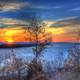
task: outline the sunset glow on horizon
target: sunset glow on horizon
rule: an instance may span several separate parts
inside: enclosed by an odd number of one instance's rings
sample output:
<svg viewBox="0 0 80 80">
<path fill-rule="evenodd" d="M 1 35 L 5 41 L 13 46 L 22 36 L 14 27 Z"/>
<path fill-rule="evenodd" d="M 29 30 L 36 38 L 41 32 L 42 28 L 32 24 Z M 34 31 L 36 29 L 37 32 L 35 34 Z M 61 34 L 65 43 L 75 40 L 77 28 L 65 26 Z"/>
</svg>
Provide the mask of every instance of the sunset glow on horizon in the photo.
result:
<svg viewBox="0 0 80 80">
<path fill-rule="evenodd" d="M 28 39 L 29 37 L 29 35 L 27 35 L 28 33 L 29 32 L 25 33 L 25 30 L 19 27 L 20 28 L 15 27 L 17 28 L 8 28 L 0 29 L 0 42 L 12 43 L 19 42 L 32 42 Z M 77 36 L 73 36 L 72 34 L 70 37 L 70 34 L 68 35 L 69 34 L 65 35 L 66 30 L 65 32 L 65 29 L 61 28 L 51 28 L 49 27 L 45 29 L 47 33 L 51 33 L 52 37 L 52 42 L 77 42 Z M 26 36 L 26 40 L 25 38 Z"/>
<path fill-rule="evenodd" d="M 25 34 L 25 30 L 24 26 L 25 28 L 24 24 L 26 24 L 26 22 L 22 22 L 22 21 L 19 22 L 18 20 L 8 19 L 7 20 L 6 18 L 2 20 L 0 24 L 3 24 L 0 26 L 4 25 L 2 26 L 6 25 L 4 26 L 6 27 L 0 28 L 0 42 L 4 42 L 8 44 L 12 44 L 18 42 L 30 42 L 34 41 L 34 36 L 32 41 L 31 39 L 30 41 L 30 35 L 26 29 L 26 33 Z M 51 42 L 79 42 L 80 40 L 79 31 L 80 33 L 80 27 L 76 26 L 76 27 L 71 26 L 73 25 L 69 25 L 65 26 L 66 22 L 62 22 L 65 24 L 63 25 L 59 25 L 55 23 L 59 22 L 60 21 L 42 21 L 47 25 L 43 28 L 45 28 L 45 33 L 46 33 L 50 34 L 46 36 L 51 36 L 52 40 L 51 38 Z M 44 35 L 37 35 L 39 36 L 39 40 L 42 41 L 46 40 L 45 39 L 45 37 L 41 37 Z M 54 26 L 56 25 L 57 27 Z"/>
</svg>

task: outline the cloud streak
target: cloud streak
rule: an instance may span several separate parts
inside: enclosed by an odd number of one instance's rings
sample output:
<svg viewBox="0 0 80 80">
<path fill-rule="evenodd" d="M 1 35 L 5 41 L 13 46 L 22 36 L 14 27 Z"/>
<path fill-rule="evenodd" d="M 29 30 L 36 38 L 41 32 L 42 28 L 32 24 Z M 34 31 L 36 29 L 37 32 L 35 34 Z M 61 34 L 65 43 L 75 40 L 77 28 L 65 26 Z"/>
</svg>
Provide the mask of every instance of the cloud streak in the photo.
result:
<svg viewBox="0 0 80 80">
<path fill-rule="evenodd" d="M 68 27 L 66 26 L 72 27 L 80 25 L 80 21 L 79 17 L 75 16 L 73 17 L 69 17 L 62 19 L 57 20 L 56 23 L 51 25 L 51 27 L 56 27 L 54 28 L 63 27 Z"/>
<path fill-rule="evenodd" d="M 9 28 L 18 27 L 22 27 L 22 28 L 30 24 L 29 23 L 29 22 L 24 21 L 15 19 L 9 18 L 0 18 L 0 28 Z"/>
<path fill-rule="evenodd" d="M 80 11 L 80 7 L 75 7 L 77 8 L 70 9 L 69 11 Z"/>
<path fill-rule="evenodd" d="M 38 9 L 48 9 L 46 10 L 53 9 L 59 9 L 63 7 L 60 6 L 32 6 L 29 8 Z"/>
<path fill-rule="evenodd" d="M 11 2 L 7 3 L 9 2 L 5 3 L 7 2 L 0 2 L 0 11 L 6 12 L 7 11 L 14 11 L 20 9 L 24 7 L 28 7 L 29 5 L 29 3 L 27 2 L 22 2 L 18 3 L 14 2 L 15 3 Z"/>
</svg>

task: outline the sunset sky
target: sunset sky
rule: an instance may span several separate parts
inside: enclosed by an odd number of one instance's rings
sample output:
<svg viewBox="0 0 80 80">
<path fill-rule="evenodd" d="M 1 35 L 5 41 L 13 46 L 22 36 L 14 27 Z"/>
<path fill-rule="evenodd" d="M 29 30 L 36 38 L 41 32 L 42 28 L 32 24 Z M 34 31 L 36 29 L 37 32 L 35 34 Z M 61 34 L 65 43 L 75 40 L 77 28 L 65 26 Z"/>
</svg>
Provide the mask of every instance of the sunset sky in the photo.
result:
<svg viewBox="0 0 80 80">
<path fill-rule="evenodd" d="M 0 0 L 0 42 L 22 42 L 29 41 L 29 39 L 25 40 L 25 38 L 23 38 L 27 35 L 23 32 L 26 30 L 22 29 L 22 28 L 24 24 L 28 25 L 28 21 L 33 15 L 34 17 L 34 13 L 36 13 L 41 19 L 41 20 L 47 24 L 45 27 L 46 27 L 46 31 L 51 33 L 52 35 L 52 41 L 55 42 L 80 42 L 80 0 Z M 27 34 L 28 36 L 28 33 Z"/>
</svg>

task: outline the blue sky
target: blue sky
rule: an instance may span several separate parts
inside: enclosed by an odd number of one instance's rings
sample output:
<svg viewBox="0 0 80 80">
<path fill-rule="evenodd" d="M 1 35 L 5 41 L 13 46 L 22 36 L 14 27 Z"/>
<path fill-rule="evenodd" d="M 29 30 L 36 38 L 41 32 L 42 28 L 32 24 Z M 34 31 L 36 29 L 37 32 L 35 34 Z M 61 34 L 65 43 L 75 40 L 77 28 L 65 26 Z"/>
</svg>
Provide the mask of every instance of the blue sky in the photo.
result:
<svg viewBox="0 0 80 80">
<path fill-rule="evenodd" d="M 42 19 L 49 20 L 59 20 L 63 19 L 67 17 L 80 17 L 80 0 L 13 0 L 15 1 L 11 0 L 7 0 L 8 1 L 7 4 L 3 5 L 5 8 L 4 10 L 2 6 L 0 9 L 0 17 L 16 18 L 19 19 L 27 19 L 32 16 L 34 12 L 35 13 L 41 17 Z M 1 0 L 0 0 L 0 4 L 5 3 L 6 3 L 6 0 Z M 12 5 L 13 8 L 9 9 Z M 14 3 L 14 5 L 11 4 Z M 8 9 L 7 7 L 8 5 Z"/>
</svg>

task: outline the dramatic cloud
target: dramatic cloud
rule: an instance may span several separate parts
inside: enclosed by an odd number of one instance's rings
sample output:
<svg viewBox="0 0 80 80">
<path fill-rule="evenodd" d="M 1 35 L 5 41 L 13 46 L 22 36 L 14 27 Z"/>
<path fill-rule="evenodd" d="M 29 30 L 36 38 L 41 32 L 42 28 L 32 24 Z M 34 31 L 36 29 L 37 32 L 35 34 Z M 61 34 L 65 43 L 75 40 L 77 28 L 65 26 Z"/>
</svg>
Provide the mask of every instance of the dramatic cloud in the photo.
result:
<svg viewBox="0 0 80 80">
<path fill-rule="evenodd" d="M 80 21 L 79 17 L 69 17 L 56 21 L 56 23 L 51 25 L 51 27 L 56 27 L 54 28 L 63 27 L 74 27 L 80 25 Z"/>
<path fill-rule="evenodd" d="M 65 41 L 71 41 L 69 40 L 73 41 L 71 40 L 75 41 L 80 39 L 79 35 L 80 37 L 80 18 L 75 17 L 73 18 L 68 18 L 64 20 L 58 21 L 57 22 L 52 24 L 51 27 L 54 28 L 56 29 L 54 30 L 58 29 L 56 30 L 60 30 L 60 29 L 64 31 L 61 35 L 57 35 L 59 36 L 57 40 L 60 39 L 61 39 L 62 42 L 62 39 Z M 64 40 L 64 39 L 65 39 L 66 40 Z"/>
<path fill-rule="evenodd" d="M 8 18 L 0 18 L 0 28 L 7 28 L 20 27 L 24 27 L 30 24 L 28 23 L 30 22 L 20 20 Z"/>
<path fill-rule="evenodd" d="M 16 2 L 18 3 L 14 2 L 0 2 L 0 11 L 12 11 L 20 9 L 24 7 L 28 7 L 29 5 L 29 3 L 25 2 Z"/>
</svg>

